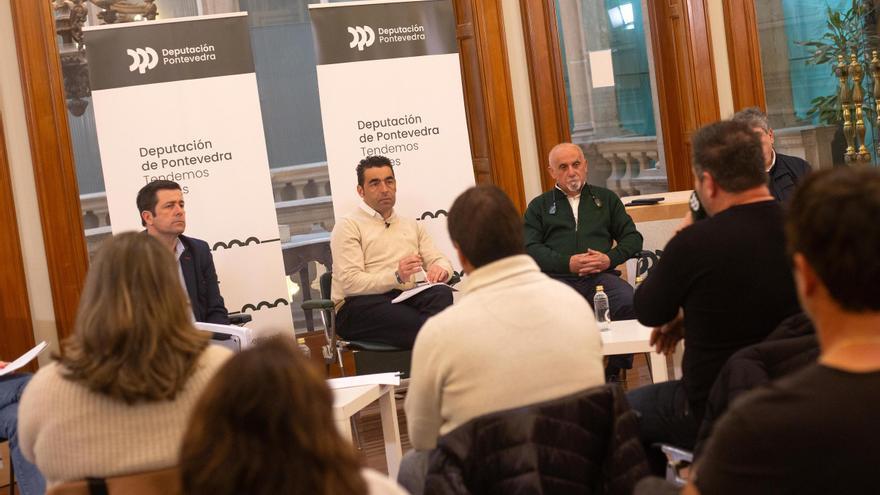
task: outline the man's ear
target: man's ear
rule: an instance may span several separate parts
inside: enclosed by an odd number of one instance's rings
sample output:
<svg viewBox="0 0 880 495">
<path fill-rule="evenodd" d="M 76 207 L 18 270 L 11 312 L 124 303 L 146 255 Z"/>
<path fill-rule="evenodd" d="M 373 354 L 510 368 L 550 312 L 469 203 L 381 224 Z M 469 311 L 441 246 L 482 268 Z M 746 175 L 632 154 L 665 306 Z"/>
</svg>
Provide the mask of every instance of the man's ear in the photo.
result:
<svg viewBox="0 0 880 495">
<path fill-rule="evenodd" d="M 144 223 L 148 226 L 152 224 L 153 217 L 154 217 L 152 213 L 150 211 L 146 210 L 141 212 L 141 217 Z"/>
<path fill-rule="evenodd" d="M 357 191 L 360 197 L 363 198 L 364 196 L 364 190 L 363 186 L 359 185 L 357 185 Z"/>
<path fill-rule="evenodd" d="M 464 271 L 467 271 L 466 268 L 471 266 L 470 262 L 467 259 L 460 248 L 459 244 L 453 241 L 453 246 L 455 250 L 461 266 L 462 266 Z"/>
<path fill-rule="evenodd" d="M 702 180 L 704 187 L 710 198 L 716 197 L 718 193 L 718 187 L 717 183 L 711 175 L 706 171 L 702 171 Z"/>
<path fill-rule="evenodd" d="M 812 267 L 802 253 L 795 253 L 793 257 L 794 273 L 794 277 L 798 294 L 802 301 L 808 300 L 815 296 L 821 283 L 820 279 Z"/>
</svg>

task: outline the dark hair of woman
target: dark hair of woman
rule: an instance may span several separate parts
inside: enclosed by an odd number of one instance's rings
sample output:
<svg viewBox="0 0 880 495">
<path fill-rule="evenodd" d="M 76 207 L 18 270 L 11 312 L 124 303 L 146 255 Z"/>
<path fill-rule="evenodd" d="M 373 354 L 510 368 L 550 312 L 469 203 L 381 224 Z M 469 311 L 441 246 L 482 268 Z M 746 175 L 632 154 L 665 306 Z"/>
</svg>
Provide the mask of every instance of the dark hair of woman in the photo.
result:
<svg viewBox="0 0 880 495">
<path fill-rule="evenodd" d="M 300 352 L 291 338 L 279 336 L 267 340 L 237 355 L 225 364 L 208 385 L 193 412 L 182 444 L 180 464 L 184 493 L 191 495 L 229 495 L 246 493 L 251 495 L 313 494 L 320 495 L 366 495 L 367 488 L 355 450 L 337 431 L 332 414 L 332 394 L 323 377 Z"/>
</svg>

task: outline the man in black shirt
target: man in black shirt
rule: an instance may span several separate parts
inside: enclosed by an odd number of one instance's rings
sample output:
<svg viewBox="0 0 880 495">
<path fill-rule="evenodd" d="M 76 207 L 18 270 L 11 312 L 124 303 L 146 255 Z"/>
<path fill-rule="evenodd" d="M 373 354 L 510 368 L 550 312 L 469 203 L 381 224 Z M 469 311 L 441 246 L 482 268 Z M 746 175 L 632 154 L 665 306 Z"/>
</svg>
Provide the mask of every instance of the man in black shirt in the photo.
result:
<svg viewBox="0 0 880 495">
<path fill-rule="evenodd" d="M 741 397 L 718 423 L 685 494 L 780 494 L 877 493 L 876 464 L 880 456 L 880 428 L 877 423 L 880 401 L 880 291 L 875 289 L 880 276 L 880 229 L 876 228 L 880 212 L 880 170 L 838 168 L 810 175 L 794 195 L 787 221 L 788 244 L 793 256 L 797 291 L 804 309 L 815 325 L 821 349 L 819 362 Z"/>
<path fill-rule="evenodd" d="M 658 351 L 671 352 L 680 339 L 686 338 L 682 380 L 647 386 L 630 392 L 628 399 L 641 416 L 642 439 L 651 458 L 655 472 L 662 470 L 663 461 L 655 449 L 647 448 L 654 443 L 667 443 L 688 449 L 692 448 L 710 389 L 724 363 L 737 350 L 761 341 L 785 318 L 800 311 L 785 250 L 782 207 L 769 193 L 759 136 L 743 123 L 727 121 L 704 126 L 693 137 L 695 190 L 710 217 L 684 229 L 669 241 L 659 262 L 634 294 L 634 307 L 641 324 L 656 327 L 651 339 Z"/>
</svg>

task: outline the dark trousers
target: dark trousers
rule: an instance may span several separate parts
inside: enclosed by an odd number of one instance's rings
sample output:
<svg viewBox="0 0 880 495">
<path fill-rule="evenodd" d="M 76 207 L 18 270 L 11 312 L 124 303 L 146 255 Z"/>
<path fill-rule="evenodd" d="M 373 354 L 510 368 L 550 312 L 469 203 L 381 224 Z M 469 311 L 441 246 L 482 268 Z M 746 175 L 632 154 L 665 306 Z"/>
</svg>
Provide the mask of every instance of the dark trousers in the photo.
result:
<svg viewBox="0 0 880 495">
<path fill-rule="evenodd" d="M 436 285 L 400 303 L 392 304 L 391 300 L 398 296 L 402 291 L 394 290 L 381 294 L 346 297 L 344 302 L 337 315 L 336 324 L 339 335 L 348 340 L 359 340 L 383 343 L 403 349 L 412 349 L 418 332 L 428 318 L 438 313 L 453 303 L 452 288 L 442 285 Z"/>
<path fill-rule="evenodd" d="M 605 292 L 609 299 L 611 319 L 614 321 L 621 320 L 635 319 L 636 315 L 633 306 L 633 287 L 627 282 L 619 277 L 618 272 L 610 271 L 583 277 L 569 276 L 553 277 L 570 286 L 583 296 L 592 307 L 597 285 L 602 285 Z M 632 369 L 633 354 L 626 355 L 614 355 L 609 357 L 606 375 L 616 375 L 620 369 Z"/>
<path fill-rule="evenodd" d="M 627 399 L 639 418 L 640 428 L 640 437 L 654 475 L 663 476 L 665 472 L 666 458 L 655 444 L 667 444 L 687 450 L 693 450 L 700 422 L 702 418 L 702 411 L 697 411 L 688 400 L 687 394 L 681 381 L 675 380 L 641 387 L 627 393 Z"/>
<path fill-rule="evenodd" d="M 0 437 L 9 440 L 10 455 L 20 493 L 24 495 L 36 495 L 45 493 L 45 480 L 35 465 L 28 461 L 24 456 L 19 446 L 17 430 L 18 407 L 20 398 L 31 377 L 30 374 L 20 373 L 10 375 L 0 378 Z"/>
</svg>

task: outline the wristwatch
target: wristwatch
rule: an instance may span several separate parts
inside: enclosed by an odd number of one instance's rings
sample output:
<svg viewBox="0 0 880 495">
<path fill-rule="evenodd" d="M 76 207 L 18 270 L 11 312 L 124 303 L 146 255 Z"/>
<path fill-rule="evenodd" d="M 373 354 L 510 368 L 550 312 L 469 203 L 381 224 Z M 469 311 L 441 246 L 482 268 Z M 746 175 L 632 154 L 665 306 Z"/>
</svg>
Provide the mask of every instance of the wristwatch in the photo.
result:
<svg viewBox="0 0 880 495">
<path fill-rule="evenodd" d="M 399 272 L 395 270 L 394 274 L 398 284 L 403 284 L 404 282 L 400 276 Z"/>
</svg>

